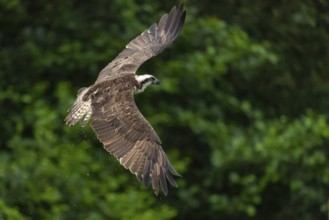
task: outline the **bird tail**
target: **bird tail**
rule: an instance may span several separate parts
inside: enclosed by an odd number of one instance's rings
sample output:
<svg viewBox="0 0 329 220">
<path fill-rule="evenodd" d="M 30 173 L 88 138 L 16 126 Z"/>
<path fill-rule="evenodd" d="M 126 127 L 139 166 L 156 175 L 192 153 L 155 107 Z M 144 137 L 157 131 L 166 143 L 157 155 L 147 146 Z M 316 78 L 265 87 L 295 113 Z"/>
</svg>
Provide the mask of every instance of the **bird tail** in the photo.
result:
<svg viewBox="0 0 329 220">
<path fill-rule="evenodd" d="M 68 111 L 69 112 L 66 118 L 65 117 L 66 124 L 71 125 L 69 126 L 74 125 L 79 121 L 82 119 L 81 126 L 85 126 L 88 122 L 91 116 L 92 112 L 91 101 L 90 99 L 85 101 L 83 99 L 84 95 L 86 94 L 90 87 L 84 87 L 80 89 L 79 89 L 76 100 L 75 101 L 73 105 Z"/>
</svg>

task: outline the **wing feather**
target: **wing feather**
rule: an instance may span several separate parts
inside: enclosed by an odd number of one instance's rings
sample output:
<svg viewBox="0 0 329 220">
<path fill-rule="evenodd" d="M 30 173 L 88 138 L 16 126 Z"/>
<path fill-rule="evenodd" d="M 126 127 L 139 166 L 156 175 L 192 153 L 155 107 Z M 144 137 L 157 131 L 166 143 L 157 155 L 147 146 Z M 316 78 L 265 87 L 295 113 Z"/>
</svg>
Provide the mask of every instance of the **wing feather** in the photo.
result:
<svg viewBox="0 0 329 220">
<path fill-rule="evenodd" d="M 151 180 L 153 189 L 158 189 L 159 189 L 159 184 L 160 186 L 159 181 L 160 183 L 159 174 L 159 166 L 156 162 L 156 164 L 154 164 L 153 172 L 151 174 Z M 155 193 L 157 196 L 159 191 L 157 190 L 155 190 Z M 166 195 L 166 191 L 164 191 L 165 193 Z"/>
<path fill-rule="evenodd" d="M 165 48 L 175 40 L 181 31 L 185 20 L 185 11 L 183 5 L 181 5 L 178 7 L 174 6 L 168 14 L 164 14 L 159 21 L 158 25 L 154 23 L 146 30 L 130 42 L 122 52 L 100 72 L 98 77 L 96 83 L 112 78 L 118 75 L 124 74 L 135 73 L 141 64 L 152 57 L 157 55 L 162 52 Z M 125 68 L 124 65 L 129 65 L 129 68 Z"/>
<path fill-rule="evenodd" d="M 167 192 L 168 190 L 167 181 L 165 172 L 166 172 L 164 168 L 165 167 L 159 167 L 160 173 L 160 185 L 163 190 L 163 191 Z"/>
<path fill-rule="evenodd" d="M 137 153 L 138 155 L 138 150 L 136 148 L 132 148 L 126 155 L 120 158 L 120 163 L 127 169 L 131 168 L 130 167 L 134 162 L 136 158 L 135 157 Z"/>
<path fill-rule="evenodd" d="M 131 172 L 135 174 L 137 169 L 141 166 L 140 162 L 141 163 L 142 158 L 144 158 L 142 153 L 138 150 L 140 149 L 135 149 L 136 152 L 134 157 L 131 163 L 128 167 Z"/>
<path fill-rule="evenodd" d="M 141 174 L 141 176 L 143 180 L 144 185 L 147 187 L 149 187 L 151 182 L 151 171 L 153 167 L 152 161 L 146 159 L 144 166 L 143 171 Z M 154 189 L 154 186 L 153 187 Z"/>
<path fill-rule="evenodd" d="M 148 187 L 151 181 L 155 194 L 158 194 L 161 189 L 166 196 L 168 192 L 167 180 L 172 186 L 178 187 L 173 176 L 180 176 L 171 165 L 160 144 L 161 142 L 158 136 L 154 130 L 139 111 L 134 101 L 132 90 L 124 90 L 120 86 L 120 93 L 115 93 L 115 97 L 109 94 L 102 94 L 102 97 L 95 97 L 92 101 L 92 114 L 93 120 L 91 125 L 99 140 L 104 144 L 104 148 L 110 153 L 115 156 L 124 167 L 132 172 L 136 176 L 138 180 L 143 182 Z M 112 106 L 107 103 L 114 103 Z M 116 100 L 115 104 L 112 100 Z M 117 86 L 119 90 L 120 85 Z"/>
</svg>

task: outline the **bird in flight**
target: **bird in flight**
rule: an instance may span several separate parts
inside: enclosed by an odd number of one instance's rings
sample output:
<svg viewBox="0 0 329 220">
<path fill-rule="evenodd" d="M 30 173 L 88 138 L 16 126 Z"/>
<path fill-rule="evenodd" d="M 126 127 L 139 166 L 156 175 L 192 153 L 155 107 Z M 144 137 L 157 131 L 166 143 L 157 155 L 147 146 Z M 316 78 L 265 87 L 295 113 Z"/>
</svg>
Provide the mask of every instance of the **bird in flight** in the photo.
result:
<svg viewBox="0 0 329 220">
<path fill-rule="evenodd" d="M 182 4 L 178 7 L 174 6 L 169 13 L 162 16 L 158 24 L 155 23 L 129 43 L 121 53 L 100 72 L 96 81 L 93 85 L 79 89 L 76 99 L 72 107 L 68 110 L 68 114 L 65 120 L 68 125 L 74 125 L 80 121 L 83 128 L 91 118 L 91 126 L 97 137 L 102 143 L 104 147 L 110 154 L 114 155 L 121 165 L 128 169 L 147 187 L 151 185 L 157 196 L 160 190 L 167 196 L 168 190 L 167 181 L 173 186 L 178 187 L 173 177 L 181 175 L 174 169 L 163 150 L 161 140 L 155 131 L 139 110 L 134 100 L 134 94 L 143 92 L 146 87 L 152 84 L 158 84 L 161 82 L 153 76 L 148 74 L 140 75 L 135 74 L 140 65 L 152 57 L 158 55 L 170 44 L 175 40 L 181 31 L 185 20 L 186 12 Z"/>
</svg>

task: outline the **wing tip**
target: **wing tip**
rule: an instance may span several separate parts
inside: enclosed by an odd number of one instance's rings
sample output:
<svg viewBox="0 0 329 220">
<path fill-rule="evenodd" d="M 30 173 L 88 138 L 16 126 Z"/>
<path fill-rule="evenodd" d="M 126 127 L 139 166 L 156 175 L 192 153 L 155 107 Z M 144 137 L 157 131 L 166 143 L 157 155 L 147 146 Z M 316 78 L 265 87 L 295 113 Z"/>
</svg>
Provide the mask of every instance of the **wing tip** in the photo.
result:
<svg viewBox="0 0 329 220">
<path fill-rule="evenodd" d="M 186 10 L 184 9 L 184 5 L 183 3 L 178 6 L 173 6 L 169 13 L 163 15 L 159 22 L 158 29 L 159 27 L 159 32 L 162 33 L 162 42 L 166 45 L 168 45 L 174 41 L 182 30 L 185 21 L 186 15 Z"/>
<path fill-rule="evenodd" d="M 166 197 L 168 194 L 168 187 L 169 189 L 167 182 L 169 182 L 171 186 L 175 187 L 173 188 L 178 188 L 178 185 L 175 180 L 173 176 L 183 177 L 180 174 L 175 171 L 175 173 L 172 173 L 172 171 L 173 170 L 162 167 L 159 173 L 156 171 L 152 171 L 154 172 L 152 175 L 151 174 L 149 179 L 151 183 L 152 181 L 152 187 L 155 194 L 157 197 L 160 193 L 161 190 Z"/>
<path fill-rule="evenodd" d="M 138 175 L 137 173 L 134 173 L 138 180 L 138 181 L 143 183 L 146 188 L 149 188 L 151 184 L 152 186 L 153 191 L 156 196 L 160 196 L 159 195 L 161 191 L 166 197 L 168 195 L 169 189 L 167 182 L 169 182 L 171 186 L 175 188 L 179 188 L 179 187 L 175 180 L 173 176 L 183 177 L 178 173 L 173 173 L 168 169 L 162 168 L 160 172 L 154 171 L 152 173 Z"/>
</svg>

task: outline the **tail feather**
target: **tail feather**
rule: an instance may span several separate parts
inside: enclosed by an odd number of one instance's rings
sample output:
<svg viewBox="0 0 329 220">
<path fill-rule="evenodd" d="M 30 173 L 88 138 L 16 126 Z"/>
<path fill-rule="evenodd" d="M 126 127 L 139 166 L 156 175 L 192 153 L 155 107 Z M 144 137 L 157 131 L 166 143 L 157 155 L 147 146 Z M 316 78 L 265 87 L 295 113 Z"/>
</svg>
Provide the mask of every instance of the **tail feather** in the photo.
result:
<svg viewBox="0 0 329 220">
<path fill-rule="evenodd" d="M 90 106 L 90 109 L 85 116 L 81 124 L 82 127 L 85 127 L 86 126 L 88 122 L 91 117 L 92 113 L 91 108 Z"/>
<path fill-rule="evenodd" d="M 91 104 L 91 100 L 83 101 L 83 97 L 87 91 L 88 91 L 89 87 L 87 88 L 81 88 L 78 92 L 77 98 L 73 105 L 68 111 L 69 113 L 65 119 L 66 123 L 67 124 L 71 126 L 72 125 L 74 125 L 83 118 L 83 121 L 81 125 L 84 126 L 87 124 L 91 116 L 92 111 Z"/>
</svg>

